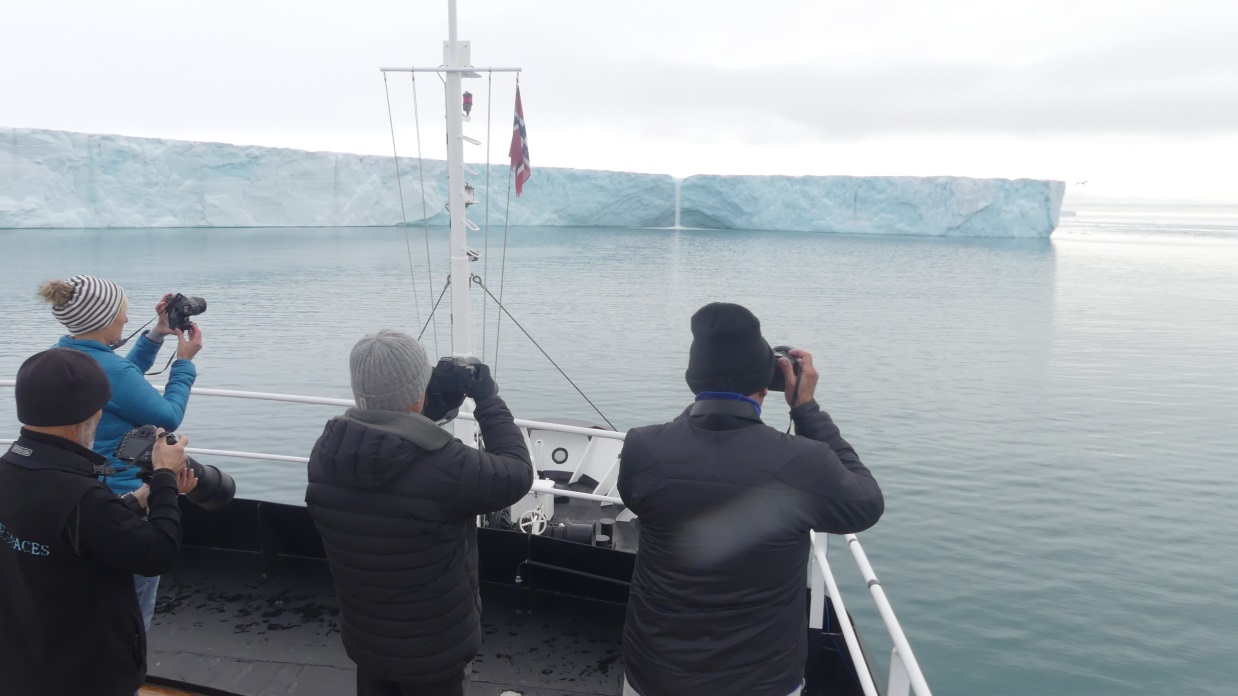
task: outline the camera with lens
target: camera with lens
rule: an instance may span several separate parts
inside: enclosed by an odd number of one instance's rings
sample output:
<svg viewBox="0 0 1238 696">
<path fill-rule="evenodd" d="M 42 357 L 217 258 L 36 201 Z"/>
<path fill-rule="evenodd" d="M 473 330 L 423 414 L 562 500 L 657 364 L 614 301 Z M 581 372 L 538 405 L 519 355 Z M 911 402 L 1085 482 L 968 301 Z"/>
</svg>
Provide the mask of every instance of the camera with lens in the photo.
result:
<svg viewBox="0 0 1238 696">
<path fill-rule="evenodd" d="M 235 496 L 235 482 L 231 476 L 212 465 L 200 463 L 189 457 L 186 465 L 193 471 L 198 481 L 196 487 L 185 496 L 194 503 L 208 511 L 217 511 L 228 505 Z M 138 477 L 148 482 L 154 472 L 152 460 L 152 452 L 158 433 L 157 427 L 148 425 L 132 430 L 125 434 L 115 452 L 117 459 L 138 465 L 142 470 Z M 175 444 L 176 436 L 168 432 L 165 436 L 166 444 Z"/>
<path fill-rule="evenodd" d="M 792 347 L 788 346 L 777 346 L 773 348 L 775 360 L 785 357 L 790 361 L 794 373 L 798 379 L 801 373 L 802 366 L 799 358 L 791 354 Z M 785 392 L 787 387 L 784 375 L 780 367 L 776 364 L 772 380 L 768 388 L 770 391 Z"/>
<path fill-rule="evenodd" d="M 177 293 L 167 301 L 166 312 L 170 329 L 188 331 L 192 323 L 190 317 L 205 313 L 208 304 L 204 298 L 184 295 Z"/>
</svg>

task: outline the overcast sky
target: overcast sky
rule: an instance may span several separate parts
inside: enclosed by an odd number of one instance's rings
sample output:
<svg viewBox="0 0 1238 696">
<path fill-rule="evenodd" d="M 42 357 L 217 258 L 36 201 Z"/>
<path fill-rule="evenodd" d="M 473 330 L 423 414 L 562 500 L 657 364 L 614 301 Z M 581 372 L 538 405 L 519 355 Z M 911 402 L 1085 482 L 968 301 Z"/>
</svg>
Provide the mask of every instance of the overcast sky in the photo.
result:
<svg viewBox="0 0 1238 696">
<path fill-rule="evenodd" d="M 1215 0 L 1045 0 L 1020 4 L 991 0 L 708 1 L 460 0 L 460 38 L 473 41 L 473 65 L 523 66 L 521 84 L 533 165 L 689 174 L 700 173 L 953 175 L 1065 179 L 1070 197 L 1238 202 L 1238 3 Z M 439 65 L 446 31 L 446 2 L 226 0 L 172 2 L 7 0 L 0 23 L 0 125 L 383 154 L 392 153 L 380 66 Z M 502 162 L 510 135 L 514 78 L 496 73 L 489 102 L 487 79 L 465 81 L 477 103 L 466 133 L 485 141 L 487 106 L 493 103 L 492 158 Z M 416 85 L 424 154 L 442 158 L 442 86 L 437 77 L 423 74 Z M 412 83 L 404 74 L 389 78 L 400 155 L 416 154 Z M 469 148 L 466 157 L 484 162 L 485 148 Z"/>
</svg>

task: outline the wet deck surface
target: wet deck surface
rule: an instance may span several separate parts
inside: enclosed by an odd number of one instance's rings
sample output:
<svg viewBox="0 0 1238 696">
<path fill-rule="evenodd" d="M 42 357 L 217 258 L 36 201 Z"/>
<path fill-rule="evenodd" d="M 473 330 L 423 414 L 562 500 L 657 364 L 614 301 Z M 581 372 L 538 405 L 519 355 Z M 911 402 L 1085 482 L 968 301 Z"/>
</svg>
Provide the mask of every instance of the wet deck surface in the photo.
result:
<svg viewBox="0 0 1238 696">
<path fill-rule="evenodd" d="M 344 653 L 336 621 L 338 611 L 325 561 L 284 559 L 279 577 L 264 580 L 260 575 L 261 559 L 257 555 L 186 548 L 176 570 L 162 579 L 155 619 L 149 637 L 149 673 L 154 676 L 244 695 L 338 695 L 355 693 L 354 665 Z M 470 694 L 487 696 L 513 692 L 527 696 L 621 694 L 622 676 L 620 641 L 624 608 L 613 604 L 570 599 L 544 593 L 533 594 L 530 611 L 522 608 L 522 596 L 510 587 L 483 585 L 483 648 L 475 662 Z"/>
</svg>

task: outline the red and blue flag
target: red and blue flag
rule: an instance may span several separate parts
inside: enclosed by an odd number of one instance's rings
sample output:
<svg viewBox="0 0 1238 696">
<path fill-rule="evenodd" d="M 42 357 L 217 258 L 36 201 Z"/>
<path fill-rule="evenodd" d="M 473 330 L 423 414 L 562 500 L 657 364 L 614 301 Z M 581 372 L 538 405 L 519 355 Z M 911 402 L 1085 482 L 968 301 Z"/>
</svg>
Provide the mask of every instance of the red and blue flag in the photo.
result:
<svg viewBox="0 0 1238 696">
<path fill-rule="evenodd" d="M 518 85 L 516 91 L 515 113 L 512 138 L 509 153 L 511 161 L 511 168 L 515 175 L 516 193 L 518 198 L 522 193 L 523 185 L 530 177 L 531 171 L 527 139 L 527 135 L 520 94 Z"/>
</svg>

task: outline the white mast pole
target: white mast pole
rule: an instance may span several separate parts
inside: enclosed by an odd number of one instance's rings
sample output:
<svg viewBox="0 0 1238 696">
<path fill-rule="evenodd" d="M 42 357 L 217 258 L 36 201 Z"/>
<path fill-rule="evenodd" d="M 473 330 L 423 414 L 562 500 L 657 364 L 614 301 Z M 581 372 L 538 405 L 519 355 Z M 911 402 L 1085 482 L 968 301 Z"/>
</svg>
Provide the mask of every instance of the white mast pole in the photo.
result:
<svg viewBox="0 0 1238 696">
<path fill-rule="evenodd" d="M 445 85 L 450 225 L 450 264 L 452 352 L 455 356 L 472 357 L 471 332 L 471 317 L 469 301 L 470 275 L 467 251 L 466 205 L 463 154 L 462 109 L 462 73 L 458 70 L 447 70 L 445 76 Z M 457 40 L 456 0 L 448 0 L 449 36 L 444 48 L 444 65 L 450 68 L 466 67 L 467 48 Z M 457 418 L 454 422 L 454 434 L 465 443 L 471 443 L 474 437 L 474 424 L 472 420 Z M 460 407 L 462 412 L 472 412 L 472 402 L 468 400 Z"/>
</svg>

